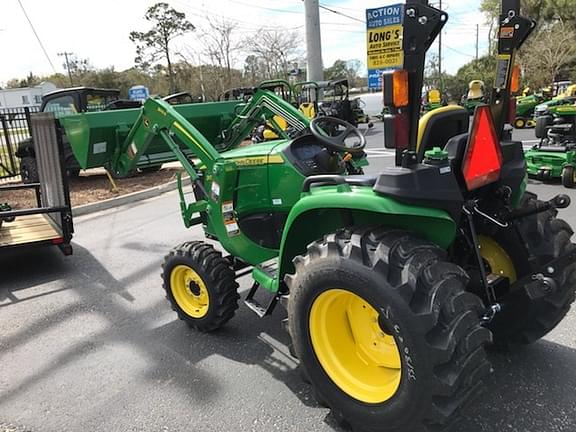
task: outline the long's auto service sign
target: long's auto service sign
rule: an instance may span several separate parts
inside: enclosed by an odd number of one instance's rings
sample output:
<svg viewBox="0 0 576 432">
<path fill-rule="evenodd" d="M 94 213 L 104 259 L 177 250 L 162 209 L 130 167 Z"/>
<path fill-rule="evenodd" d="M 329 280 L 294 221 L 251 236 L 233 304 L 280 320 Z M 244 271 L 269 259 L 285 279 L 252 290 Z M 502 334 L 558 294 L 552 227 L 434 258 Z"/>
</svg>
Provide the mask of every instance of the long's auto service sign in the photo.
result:
<svg viewBox="0 0 576 432">
<path fill-rule="evenodd" d="M 403 3 L 384 7 L 366 10 L 367 34 L 367 59 L 369 83 L 369 88 L 381 88 L 381 75 L 384 70 L 400 68 L 403 66 L 402 35 Z"/>
</svg>

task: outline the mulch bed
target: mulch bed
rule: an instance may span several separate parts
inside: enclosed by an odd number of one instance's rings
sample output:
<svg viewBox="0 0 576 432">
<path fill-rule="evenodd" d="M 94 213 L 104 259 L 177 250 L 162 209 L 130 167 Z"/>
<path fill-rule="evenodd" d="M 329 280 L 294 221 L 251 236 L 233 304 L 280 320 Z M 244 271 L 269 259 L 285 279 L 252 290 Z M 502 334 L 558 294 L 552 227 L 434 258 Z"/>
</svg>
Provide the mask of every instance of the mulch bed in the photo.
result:
<svg viewBox="0 0 576 432">
<path fill-rule="evenodd" d="M 176 168 L 164 168 L 159 171 L 154 173 L 140 173 L 130 178 L 115 180 L 119 192 L 114 192 L 108 178 L 103 170 L 93 170 L 82 172 L 78 178 L 70 179 L 70 194 L 72 207 L 104 200 L 139 191 L 163 184 L 172 181 L 176 179 L 176 173 L 182 169 Z M 14 209 L 19 209 L 36 207 L 36 200 L 34 190 L 19 190 L 17 191 L 0 191 L 0 202 L 6 202 Z"/>
</svg>

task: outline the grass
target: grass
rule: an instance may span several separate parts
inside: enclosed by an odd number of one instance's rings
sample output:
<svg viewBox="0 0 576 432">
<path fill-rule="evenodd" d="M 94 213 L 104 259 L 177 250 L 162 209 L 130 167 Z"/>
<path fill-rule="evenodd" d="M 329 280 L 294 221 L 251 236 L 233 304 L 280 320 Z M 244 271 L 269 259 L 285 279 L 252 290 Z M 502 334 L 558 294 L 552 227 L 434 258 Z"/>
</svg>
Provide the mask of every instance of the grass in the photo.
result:
<svg viewBox="0 0 576 432">
<path fill-rule="evenodd" d="M 24 135 L 28 135 L 28 129 L 26 128 L 15 128 L 9 130 L 10 135 L 12 135 L 16 134 L 22 136 Z M 4 130 L 0 130 L 0 137 L 3 137 L 5 134 Z"/>
<path fill-rule="evenodd" d="M 0 140 L 0 163 L 1 163 L 5 165 L 9 165 L 10 161 L 10 157 L 8 151 L 8 150 L 3 140 Z M 4 168 L 0 165 L 0 177 L 8 176 L 10 173 L 6 172 Z M 15 162 L 18 162 L 18 158 L 14 155 L 14 158 Z"/>
</svg>

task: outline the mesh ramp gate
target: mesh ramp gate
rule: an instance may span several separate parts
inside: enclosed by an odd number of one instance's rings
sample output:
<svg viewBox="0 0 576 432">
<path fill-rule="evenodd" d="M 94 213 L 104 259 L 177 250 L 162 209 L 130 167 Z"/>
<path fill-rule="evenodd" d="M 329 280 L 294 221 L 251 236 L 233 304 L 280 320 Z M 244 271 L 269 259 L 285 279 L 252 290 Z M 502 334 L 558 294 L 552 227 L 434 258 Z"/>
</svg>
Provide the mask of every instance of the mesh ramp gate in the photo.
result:
<svg viewBox="0 0 576 432">
<path fill-rule="evenodd" d="M 35 189 L 37 206 L 35 208 L 17 209 L 7 212 L 0 212 L 1 217 L 15 217 L 14 222 L 4 223 L 0 229 L 0 248 L 27 247 L 43 245 L 58 245 L 66 256 L 72 253 L 71 241 L 73 232 L 73 225 L 68 186 L 68 180 L 65 174 L 61 136 L 52 113 L 40 113 L 31 115 L 31 132 L 34 140 L 40 183 L 28 184 L 17 184 L 0 186 L 0 201 L 4 190 L 14 190 Z"/>
</svg>

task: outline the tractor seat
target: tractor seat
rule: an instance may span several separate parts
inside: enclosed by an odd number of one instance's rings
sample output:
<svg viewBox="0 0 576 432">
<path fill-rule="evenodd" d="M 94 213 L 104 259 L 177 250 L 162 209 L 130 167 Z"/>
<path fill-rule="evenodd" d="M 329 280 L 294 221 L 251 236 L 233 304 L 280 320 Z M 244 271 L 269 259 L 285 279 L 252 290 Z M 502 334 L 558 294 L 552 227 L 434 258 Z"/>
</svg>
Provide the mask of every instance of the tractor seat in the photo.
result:
<svg viewBox="0 0 576 432">
<path fill-rule="evenodd" d="M 469 87 L 469 90 L 467 95 L 467 99 L 480 99 L 484 97 L 484 91 L 483 89 L 484 85 L 482 82 L 476 81 L 477 82 L 472 82 Z"/>
<path fill-rule="evenodd" d="M 429 112 L 420 119 L 417 147 L 418 161 L 423 161 L 425 152 L 435 147 L 443 148 L 452 137 L 468 132 L 469 126 L 469 115 L 466 109 L 462 107 L 454 105 L 450 105 Z"/>
<path fill-rule="evenodd" d="M 433 89 L 428 92 L 428 102 L 431 103 L 437 104 L 442 102 L 441 94 L 439 90 Z"/>
</svg>

